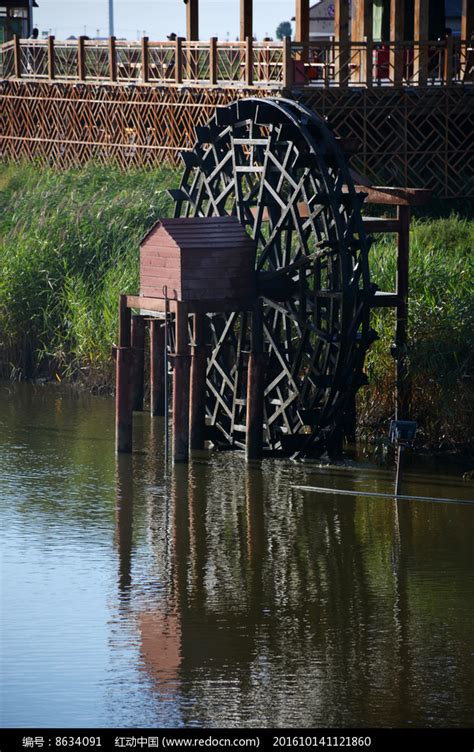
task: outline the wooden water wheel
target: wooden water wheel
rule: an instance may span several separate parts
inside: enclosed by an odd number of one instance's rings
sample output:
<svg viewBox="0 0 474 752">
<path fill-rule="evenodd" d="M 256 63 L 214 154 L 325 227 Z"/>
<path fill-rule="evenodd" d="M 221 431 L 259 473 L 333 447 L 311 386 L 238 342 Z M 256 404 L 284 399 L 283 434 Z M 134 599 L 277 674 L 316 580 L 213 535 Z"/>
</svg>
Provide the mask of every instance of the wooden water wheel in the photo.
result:
<svg viewBox="0 0 474 752">
<path fill-rule="evenodd" d="M 373 289 L 369 279 L 368 246 L 360 213 L 361 197 L 355 191 L 343 152 L 325 122 L 302 105 L 287 99 L 244 99 L 217 110 L 207 126 L 197 128 L 197 141 L 192 151 L 183 155 L 185 168 L 179 190 L 172 192 L 176 202 L 175 216 L 236 215 L 257 245 L 256 273 L 258 294 L 263 299 L 265 367 L 264 446 L 269 450 L 290 453 L 320 452 L 338 445 L 346 416 L 359 386 L 364 382 L 363 361 L 373 335 L 369 326 L 370 305 Z M 212 435 L 228 446 L 245 446 L 246 368 L 250 333 L 247 313 L 208 315 L 208 341 L 212 347 L 207 370 L 207 420 Z"/>
</svg>

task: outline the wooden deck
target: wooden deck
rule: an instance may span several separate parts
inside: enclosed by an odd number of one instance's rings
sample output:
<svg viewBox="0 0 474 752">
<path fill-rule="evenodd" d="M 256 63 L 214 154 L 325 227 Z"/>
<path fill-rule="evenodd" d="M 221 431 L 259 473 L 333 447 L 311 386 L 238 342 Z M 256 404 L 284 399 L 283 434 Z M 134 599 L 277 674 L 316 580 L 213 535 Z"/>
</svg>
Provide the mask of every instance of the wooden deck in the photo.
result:
<svg viewBox="0 0 474 752">
<path fill-rule="evenodd" d="M 286 39 L 282 42 L 255 42 L 249 38 L 244 42 L 223 42 L 213 38 L 207 42 L 195 41 L 152 42 L 145 38 L 138 42 L 125 42 L 112 37 L 106 42 L 91 41 L 84 37 L 71 41 L 56 41 L 54 36 L 44 40 L 16 39 L 0 47 L 0 74 L 3 79 L 13 78 L 34 81 L 47 81 L 160 85 L 224 86 L 237 87 L 261 86 L 282 89 L 340 86 L 393 87 L 426 85 L 440 87 L 474 82 L 474 51 L 471 43 L 451 37 L 441 41 L 388 42 L 384 43 L 320 41 L 303 44 Z"/>
<path fill-rule="evenodd" d="M 331 123 L 337 135 L 356 143 L 352 165 L 376 184 L 428 187 L 437 197 L 462 197 L 474 195 L 474 152 L 472 138 L 474 123 L 471 49 L 462 42 L 427 43 L 430 55 L 422 54 L 423 70 L 417 63 L 417 43 L 398 44 L 403 66 L 391 67 L 393 56 L 385 51 L 383 59 L 370 44 L 354 43 L 343 49 L 341 67 L 341 44 L 252 43 L 198 42 L 158 42 L 124 43 L 112 39 L 106 44 L 83 40 L 63 43 L 50 39 L 45 41 L 17 40 L 0 48 L 0 97 L 1 103 L 0 156 L 9 159 L 36 159 L 64 169 L 90 161 L 113 162 L 125 169 L 134 166 L 152 168 L 164 162 L 179 164 L 179 153 L 191 149 L 196 137 L 196 127 L 204 126 L 217 108 L 242 97 L 282 96 L 297 99 Z M 400 80 L 394 77 L 395 70 L 403 72 Z"/>
</svg>

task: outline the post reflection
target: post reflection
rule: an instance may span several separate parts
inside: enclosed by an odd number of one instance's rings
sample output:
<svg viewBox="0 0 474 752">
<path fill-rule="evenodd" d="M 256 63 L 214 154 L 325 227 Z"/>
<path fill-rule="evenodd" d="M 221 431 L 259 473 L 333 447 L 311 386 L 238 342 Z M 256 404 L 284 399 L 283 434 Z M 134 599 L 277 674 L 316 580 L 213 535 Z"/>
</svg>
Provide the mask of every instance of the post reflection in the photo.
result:
<svg viewBox="0 0 474 752">
<path fill-rule="evenodd" d="M 121 601 L 128 600 L 130 594 L 133 539 L 133 520 L 134 512 L 132 455 L 118 454 L 116 460 L 116 520 L 115 537 L 119 560 L 118 573 L 118 582 Z"/>
<path fill-rule="evenodd" d="M 425 530 L 421 528 L 422 513 L 412 506 L 398 503 L 380 504 L 364 498 L 312 497 L 293 493 L 282 466 L 245 465 L 229 458 L 216 463 L 203 458 L 173 469 L 167 499 L 150 505 L 147 524 L 157 569 L 153 575 L 161 590 L 139 609 L 138 624 L 142 665 L 159 696 L 172 692 L 184 724 L 237 725 L 243 717 L 247 725 L 368 725 L 420 721 L 425 717 L 422 707 L 427 690 L 429 655 L 423 667 L 424 636 L 417 610 L 433 610 L 433 599 L 413 590 L 413 566 L 423 553 Z M 134 520 L 131 508 L 120 529 L 120 580 L 126 585 L 132 548 L 125 522 Z M 437 510 L 440 526 L 448 512 Z"/>
</svg>

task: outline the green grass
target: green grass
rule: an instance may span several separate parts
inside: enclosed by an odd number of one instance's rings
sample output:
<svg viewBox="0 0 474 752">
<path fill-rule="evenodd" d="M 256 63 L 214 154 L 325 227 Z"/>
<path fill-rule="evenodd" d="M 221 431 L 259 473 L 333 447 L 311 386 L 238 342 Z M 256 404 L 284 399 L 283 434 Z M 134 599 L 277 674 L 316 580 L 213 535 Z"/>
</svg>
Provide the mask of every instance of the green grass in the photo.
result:
<svg viewBox="0 0 474 752">
<path fill-rule="evenodd" d="M 412 384 L 411 417 L 418 420 L 425 438 L 431 445 L 440 446 L 468 443 L 473 441 L 474 408 L 474 222 L 452 213 L 447 219 L 416 219 L 412 221 L 410 239 L 410 287 L 408 364 Z M 362 421 L 369 430 L 384 426 L 393 404 L 393 362 L 389 353 L 394 331 L 394 312 L 381 311 L 374 315 L 374 326 L 381 335 L 367 357 L 367 370 L 371 386 L 358 395 Z M 386 235 L 373 246 L 370 253 L 372 278 L 382 290 L 393 290 L 395 285 L 396 254 L 393 236 Z"/>
<path fill-rule="evenodd" d="M 151 172 L 122 172 L 112 167 L 90 166 L 61 173 L 50 169 L 25 164 L 20 166 L 2 166 L 0 170 L 1 209 L 0 234 L 3 248 L 0 263 L 0 330 L 5 359 L 12 361 L 14 373 L 29 376 L 38 374 L 42 367 L 54 372 L 61 378 L 86 374 L 89 382 L 98 383 L 109 379 L 111 343 L 116 340 L 118 293 L 138 290 L 138 251 L 140 238 L 158 218 L 171 213 L 171 201 L 165 190 L 176 185 L 176 173 L 168 169 Z"/>
<path fill-rule="evenodd" d="M 93 166 L 61 172 L 30 164 L 0 166 L 0 367 L 4 375 L 20 378 L 42 375 L 85 381 L 90 388 L 108 388 L 112 383 L 111 344 L 117 340 L 117 306 L 119 293 L 138 291 L 138 251 L 140 238 L 160 216 L 169 216 L 173 207 L 166 190 L 179 184 L 178 174 L 169 168 L 148 172 L 132 171 L 124 173 L 112 167 Z M 413 387 L 411 417 L 419 421 L 425 440 L 433 446 L 472 442 L 474 374 L 474 221 L 458 214 L 439 219 L 439 206 L 433 219 L 426 215 L 413 220 L 411 235 L 410 278 L 410 325 L 409 364 Z M 384 431 L 393 408 L 393 362 L 389 353 L 393 335 L 393 312 L 383 310 L 374 315 L 374 325 L 380 334 L 366 361 L 371 385 L 359 393 L 360 429 L 370 432 Z M 395 244 L 392 236 L 381 236 L 371 250 L 372 276 L 382 290 L 393 290 L 395 280 Z"/>
</svg>

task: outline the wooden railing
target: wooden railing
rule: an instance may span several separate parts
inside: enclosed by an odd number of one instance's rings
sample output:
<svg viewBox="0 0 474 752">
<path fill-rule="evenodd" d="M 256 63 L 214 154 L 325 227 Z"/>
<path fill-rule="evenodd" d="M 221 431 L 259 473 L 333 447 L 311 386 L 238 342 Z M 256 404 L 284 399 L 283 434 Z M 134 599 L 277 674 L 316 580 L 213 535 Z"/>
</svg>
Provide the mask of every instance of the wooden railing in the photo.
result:
<svg viewBox="0 0 474 752">
<path fill-rule="evenodd" d="M 60 42 L 51 37 L 45 40 L 15 39 L 0 47 L 0 76 L 4 79 L 13 78 L 38 81 L 138 83 L 169 85 L 178 84 L 209 86 L 262 86 L 280 88 L 311 86 L 363 86 L 448 85 L 474 82 L 474 51 L 471 44 L 450 37 L 443 41 L 391 43 L 378 44 L 363 42 L 342 43 L 331 41 L 312 42 L 304 45 L 286 39 L 282 42 L 222 42 L 214 38 L 207 42 L 187 42 L 182 39 L 164 42 L 152 42 L 146 37 L 139 42 L 125 42 L 111 37 L 108 41 L 98 42 L 81 37 L 77 40 Z"/>
</svg>

